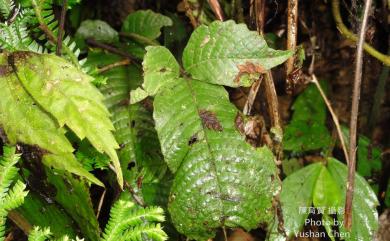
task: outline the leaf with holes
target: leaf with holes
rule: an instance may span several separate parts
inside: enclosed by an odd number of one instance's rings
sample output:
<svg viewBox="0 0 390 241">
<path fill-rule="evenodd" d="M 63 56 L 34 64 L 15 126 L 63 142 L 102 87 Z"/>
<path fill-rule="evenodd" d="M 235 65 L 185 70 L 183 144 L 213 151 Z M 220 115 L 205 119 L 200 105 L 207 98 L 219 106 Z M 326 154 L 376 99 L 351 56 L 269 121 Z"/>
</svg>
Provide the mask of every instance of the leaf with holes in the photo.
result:
<svg viewBox="0 0 390 241">
<path fill-rule="evenodd" d="M 211 83 L 234 87 L 241 86 L 249 86 L 262 73 L 282 63 L 292 55 L 292 52 L 286 51 L 275 50 L 268 47 L 265 41 L 257 32 L 248 30 L 246 24 L 236 24 L 234 21 L 230 20 L 225 22 L 216 21 L 207 26 L 203 25 L 197 28 L 193 33 L 183 53 L 183 65 L 186 71 L 191 74 L 193 78 Z"/>
<path fill-rule="evenodd" d="M 175 227 L 191 239 L 202 240 L 213 237 L 218 227 L 242 227 L 248 230 L 255 228 L 260 223 L 268 224 L 273 218 L 273 210 L 272 203 L 275 192 L 279 189 L 279 183 L 275 180 L 277 173 L 272 152 L 266 146 L 257 150 L 245 142 L 245 138 L 241 136 L 235 125 L 235 120 L 238 110 L 230 103 L 226 90 L 221 86 L 214 85 L 192 79 L 179 77 L 179 69 L 171 67 L 178 65 L 163 59 L 158 62 L 153 62 L 162 55 L 169 56 L 169 51 L 163 47 L 147 47 L 148 52 L 144 59 L 145 81 L 144 86 L 157 86 L 154 104 L 154 117 L 158 134 L 165 159 L 170 169 L 175 175 L 169 199 L 168 207 Z M 167 79 L 166 72 L 155 75 L 155 69 L 172 69 Z M 169 59 L 175 59 L 171 55 Z"/>
<path fill-rule="evenodd" d="M 142 78 L 141 71 L 133 65 L 128 66 L 118 67 L 102 73 L 102 75 L 107 78 L 107 84 L 100 87 L 101 91 L 105 97 L 104 103 L 112 114 L 112 120 L 116 130 L 114 134 L 121 147 L 118 151 L 119 157 L 126 181 L 131 182 L 134 177 L 131 171 L 128 171 L 128 166 L 134 162 L 135 168 L 139 171 L 143 170 L 143 183 L 151 182 L 163 177 L 167 168 L 166 164 L 164 163 L 160 148 L 160 144 L 155 130 L 151 110 L 146 103 L 129 104 L 129 92 L 140 85 Z M 90 52 L 88 60 L 88 64 L 93 66 L 108 65 L 116 62 L 120 60 L 118 56 L 96 52 Z"/>
<path fill-rule="evenodd" d="M 58 122 L 61 127 L 65 125 L 71 129 L 80 139 L 88 138 L 91 143 L 98 151 L 107 153 L 110 157 L 114 166 L 116 172 L 119 185 L 123 187 L 123 179 L 120 164 L 115 149 L 119 147 L 111 131 L 115 129 L 109 118 L 109 113 L 103 102 L 103 96 L 91 82 L 93 78 L 83 73 L 70 63 L 59 57 L 46 54 L 40 55 L 27 52 L 15 52 L 9 56 L 12 60 L 18 78 L 28 92 L 32 97 L 43 109 L 51 114 Z"/>
</svg>

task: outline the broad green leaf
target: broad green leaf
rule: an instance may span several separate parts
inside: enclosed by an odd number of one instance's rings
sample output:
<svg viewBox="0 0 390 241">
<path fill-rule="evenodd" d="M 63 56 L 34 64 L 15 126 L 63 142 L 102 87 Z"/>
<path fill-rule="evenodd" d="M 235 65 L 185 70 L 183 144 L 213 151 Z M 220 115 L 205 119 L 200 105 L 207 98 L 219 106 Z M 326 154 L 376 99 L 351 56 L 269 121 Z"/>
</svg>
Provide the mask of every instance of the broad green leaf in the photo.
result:
<svg viewBox="0 0 390 241">
<path fill-rule="evenodd" d="M 372 240 L 376 230 L 378 229 L 378 214 L 376 208 L 379 204 L 375 194 L 364 178 L 356 174 L 355 179 L 355 188 L 352 207 L 352 229 L 349 235 L 342 224 L 339 228 L 341 233 L 345 234 L 349 236 L 345 240 L 350 241 L 348 240 L 354 241 L 356 240 L 361 241 Z M 328 158 L 328 169 L 335 182 L 337 183 L 341 192 L 341 198 L 340 203 L 345 203 L 345 199 L 347 175 L 348 170 L 346 165 L 333 158 Z M 337 214 L 338 220 L 344 222 L 344 214 Z"/>
<path fill-rule="evenodd" d="M 62 169 L 67 168 L 66 170 L 85 177 L 97 185 L 103 184 L 91 174 L 85 171 L 75 160 L 72 154 L 73 150 L 72 146 L 65 136 L 65 129 L 59 126 L 56 121 L 43 110 L 36 103 L 26 91 L 16 76 L 12 71 L 12 67 L 6 62 L 7 55 L 0 55 L 0 68 L 5 70 L 0 77 L 0 88 L 2 92 L 0 100 L 0 125 L 4 130 L 10 144 L 23 143 L 31 145 L 36 145 L 48 152 L 54 154 L 47 158 L 45 163 L 49 166 Z M 61 160 L 68 160 L 65 162 L 58 162 Z"/>
<path fill-rule="evenodd" d="M 320 123 L 308 121 L 293 121 L 285 127 L 284 138 L 283 146 L 284 150 L 298 152 L 302 152 L 314 150 L 320 150 L 329 147 L 331 142 L 331 137 L 327 128 L 324 123 Z"/>
<path fill-rule="evenodd" d="M 57 125 L 56 122 L 39 107 L 25 90 L 17 78 L 16 75 L 12 74 L 12 67 L 6 62 L 7 56 L 5 55 L 0 55 L 0 62 L 2 71 L 0 77 L 0 87 L 1 91 L 0 106 L 0 124 L 7 135 L 8 141 L 12 144 L 19 142 L 32 145 L 37 145 L 40 147 L 53 153 L 65 153 L 72 152 L 73 148 L 64 135 L 65 130 Z"/>
<path fill-rule="evenodd" d="M 325 166 L 322 166 L 321 170 L 316 182 L 314 189 L 313 203 L 315 207 L 322 208 L 338 207 L 343 204 L 340 202 L 341 198 L 341 193 L 337 183 L 334 180 Z"/>
<path fill-rule="evenodd" d="M 283 148 L 288 151 L 301 152 L 324 149 L 329 147 L 331 143 L 331 137 L 326 126 L 326 106 L 322 98 L 315 85 L 311 83 L 304 92 L 299 95 L 295 101 L 292 107 L 293 112 L 292 119 L 285 129 L 284 136 Z M 326 90 L 326 85 L 322 82 L 322 83 Z"/>
<path fill-rule="evenodd" d="M 313 197 L 316 186 L 317 179 L 320 174 L 323 167 L 322 163 L 316 163 L 305 167 L 294 173 L 290 175 L 285 179 L 283 181 L 282 187 L 282 191 L 280 197 L 283 213 L 284 223 L 284 227 L 286 232 L 289 237 L 300 231 L 304 224 L 305 219 L 308 217 L 308 213 L 307 209 L 312 206 Z"/>
<path fill-rule="evenodd" d="M 86 39 L 90 38 L 94 38 L 97 42 L 112 43 L 117 42 L 119 39 L 118 32 L 105 22 L 100 20 L 86 20 L 81 23 L 81 24 L 76 33 L 76 38 Z"/>
<path fill-rule="evenodd" d="M 13 215 L 17 215 L 22 222 L 27 222 L 31 226 L 50 227 L 56 237 L 60 237 L 64 235 L 68 235 L 75 238 L 76 234 L 75 232 L 76 228 L 73 221 L 61 208 L 61 207 L 52 200 L 48 201 L 42 196 L 35 192 L 30 191 L 28 196 L 27 196 L 23 205 L 14 211 Z"/>
<path fill-rule="evenodd" d="M 164 163 L 160 148 L 160 144 L 155 130 L 151 111 L 145 103 L 129 104 L 130 91 L 139 86 L 142 80 L 142 73 L 134 64 L 127 67 L 117 67 L 101 74 L 107 78 L 107 84 L 100 88 L 105 97 L 105 104 L 112 114 L 112 120 L 116 130 L 114 134 L 121 147 L 118 152 L 125 178 L 128 182 L 132 182 L 134 178 L 133 170 L 128 170 L 128 166 L 134 163 L 138 173 L 142 170 L 143 184 L 163 177 L 167 168 L 166 164 Z M 114 55 L 103 54 L 90 52 L 89 59 L 89 64 L 94 65 L 107 65 L 118 61 L 118 57 Z"/>
<path fill-rule="evenodd" d="M 116 172 L 119 185 L 123 187 L 123 179 L 120 164 L 115 149 L 119 147 L 111 131 L 115 129 L 109 118 L 109 113 L 103 102 L 103 96 L 91 83 L 92 77 L 86 75 L 70 63 L 59 57 L 52 55 L 44 54 L 40 55 L 26 52 L 16 52 L 11 55 L 18 79 L 22 82 L 23 86 L 37 103 L 54 117 L 58 122 L 61 127 L 65 125 L 71 129 L 80 139 L 88 138 L 91 143 L 98 151 L 107 153 L 110 157 L 113 163 Z"/>
<path fill-rule="evenodd" d="M 180 71 L 180 67 L 173 56 L 169 51 L 169 50 L 163 47 L 146 47 L 147 52 L 145 56 L 143 64 L 144 76 L 144 83 L 142 84 L 142 88 L 139 88 L 134 91 L 131 91 L 131 103 L 137 102 L 149 96 L 154 96 L 162 86 L 167 84 L 170 80 L 175 80 L 175 78 L 179 77 Z M 164 63 L 164 65 L 161 64 Z"/>
<path fill-rule="evenodd" d="M 245 138 L 240 134 L 235 125 L 235 121 L 238 111 L 229 101 L 228 93 L 223 87 L 187 78 L 176 78 L 174 73 L 171 80 L 162 74 L 153 79 L 148 75 L 156 72 L 145 71 L 145 81 L 151 82 L 161 82 L 154 100 L 154 111 L 153 115 L 165 160 L 175 176 L 169 199 L 168 208 L 174 224 L 178 231 L 184 234 L 190 239 L 203 240 L 214 237 L 216 230 L 223 226 L 231 228 L 242 227 L 249 230 L 257 227 L 259 223 L 268 223 L 274 218 L 272 200 L 279 187 L 279 183 L 275 180 L 277 173 L 273 154 L 268 148 L 264 147 L 257 150 L 245 142 Z M 150 47 L 144 61 L 146 70 L 149 62 L 157 58 L 161 52 L 168 52 L 160 47 Z M 171 69 L 172 62 L 162 60 L 152 69 Z"/>
<path fill-rule="evenodd" d="M 46 169 L 47 180 L 48 184 L 53 185 L 56 190 L 54 199 L 66 212 L 69 216 L 73 218 L 79 227 L 81 232 L 88 240 L 95 241 L 99 240 L 100 232 L 99 224 L 94 211 L 87 184 L 82 180 L 77 179 L 65 172 L 58 171 L 54 171 L 50 169 Z"/>
<path fill-rule="evenodd" d="M 171 26 L 172 22 L 171 19 L 163 15 L 154 12 L 150 10 L 139 10 L 133 13 L 132 13 L 127 17 L 123 23 L 122 27 L 122 31 L 125 32 L 134 34 L 142 36 L 147 38 L 151 40 L 158 38 L 161 34 L 160 29 L 165 26 Z"/>
<path fill-rule="evenodd" d="M 193 78 L 215 84 L 224 85 L 233 87 L 242 86 L 248 86 L 262 73 L 282 63 L 292 55 L 292 52 L 275 50 L 268 47 L 264 39 L 257 32 L 248 30 L 246 24 L 236 24 L 234 21 L 230 20 L 225 22 L 216 21 L 211 23 L 209 26 L 201 25 L 194 31 L 183 53 L 183 65 L 186 71 L 191 74 Z"/>
</svg>

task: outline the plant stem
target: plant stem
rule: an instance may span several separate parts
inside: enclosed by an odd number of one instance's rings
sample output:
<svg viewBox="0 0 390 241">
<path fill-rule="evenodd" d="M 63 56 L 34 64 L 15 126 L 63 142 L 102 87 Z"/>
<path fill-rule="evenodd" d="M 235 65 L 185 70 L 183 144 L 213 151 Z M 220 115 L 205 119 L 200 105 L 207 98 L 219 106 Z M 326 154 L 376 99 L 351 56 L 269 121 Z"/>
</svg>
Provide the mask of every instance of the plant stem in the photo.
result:
<svg viewBox="0 0 390 241">
<path fill-rule="evenodd" d="M 184 6 L 186 12 L 186 16 L 190 19 L 191 24 L 194 29 L 197 28 L 199 24 L 198 23 L 192 12 L 192 10 L 189 3 L 188 4 L 188 0 L 183 0 Z"/>
<path fill-rule="evenodd" d="M 288 1 L 287 22 L 287 50 L 290 50 L 295 51 L 297 42 L 297 35 L 298 27 L 297 23 L 298 17 L 298 0 L 290 0 Z M 288 82 L 288 76 L 292 73 L 294 69 L 295 55 L 292 55 L 286 62 L 286 78 Z M 291 85 L 291 83 L 287 83 L 287 85 Z"/>
<path fill-rule="evenodd" d="M 158 46 L 160 45 L 157 41 L 149 39 L 141 35 L 133 33 L 121 32 L 118 34 L 123 37 L 131 39 L 137 42 L 138 43 L 145 45 Z"/>
<path fill-rule="evenodd" d="M 352 225 L 352 205 L 354 189 L 355 172 L 356 160 L 356 149 L 357 127 L 358 116 L 362 77 L 363 55 L 363 46 L 364 44 L 366 27 L 372 0 L 366 0 L 364 10 L 363 19 L 361 24 L 358 42 L 357 46 L 356 61 L 355 74 L 353 90 L 352 103 L 350 123 L 350 137 L 349 156 L 348 175 L 346 196 L 345 207 L 345 226 L 347 230 L 350 230 Z"/>
<path fill-rule="evenodd" d="M 126 59 L 124 59 L 120 61 L 104 66 L 103 67 L 98 69 L 98 73 L 102 73 L 117 67 L 124 66 L 131 64 L 131 59 L 130 61 L 127 57 Z"/>
<path fill-rule="evenodd" d="M 338 118 L 333 109 L 329 100 L 326 96 L 315 75 L 313 73 L 311 81 L 315 84 L 319 91 L 321 96 L 323 99 L 331 115 L 336 128 L 337 132 L 343 151 L 347 163 L 349 163 L 349 159 L 348 152 L 345 142 L 345 140 L 343 136 Z"/>
<path fill-rule="evenodd" d="M 218 0 L 208 0 L 208 2 L 217 19 L 221 21 L 224 21 L 224 15 L 221 7 Z"/>
<path fill-rule="evenodd" d="M 86 38 L 86 43 L 91 46 L 99 48 L 120 56 L 124 57 L 130 60 L 135 63 L 140 64 L 141 64 L 139 60 L 137 58 L 130 54 L 126 52 L 120 50 L 114 47 L 113 46 L 98 42 L 95 39 L 89 38 L 87 40 Z"/>
<path fill-rule="evenodd" d="M 63 0 L 63 3 L 62 7 L 60 20 L 59 24 L 59 28 L 58 32 L 57 41 L 56 55 L 59 56 L 61 56 L 62 46 L 63 33 L 64 31 L 65 20 L 67 9 L 67 0 Z"/>
<path fill-rule="evenodd" d="M 338 0 L 332 0 L 332 13 L 338 29 L 342 35 L 346 38 L 355 42 L 358 41 L 358 37 L 347 28 L 344 24 L 341 17 L 340 12 L 340 1 Z M 385 64 L 385 65 L 390 66 L 390 56 L 385 54 L 381 53 L 367 43 L 363 42 L 363 46 L 364 50 L 372 56 Z"/>
</svg>

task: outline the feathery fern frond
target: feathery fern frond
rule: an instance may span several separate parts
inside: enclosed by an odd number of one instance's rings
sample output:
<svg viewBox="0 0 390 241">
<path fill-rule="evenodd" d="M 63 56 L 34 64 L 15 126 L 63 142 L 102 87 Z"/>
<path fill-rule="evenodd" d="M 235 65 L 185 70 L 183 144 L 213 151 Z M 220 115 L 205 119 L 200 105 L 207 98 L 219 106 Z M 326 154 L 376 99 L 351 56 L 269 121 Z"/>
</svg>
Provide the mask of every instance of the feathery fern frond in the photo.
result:
<svg viewBox="0 0 390 241">
<path fill-rule="evenodd" d="M 167 237 L 165 233 L 162 229 L 160 224 L 147 224 L 143 226 L 138 226 L 135 228 L 126 231 L 118 240 L 119 241 L 131 241 L 146 240 L 163 241 L 167 240 Z"/>
<path fill-rule="evenodd" d="M 56 48 L 58 36 L 58 29 L 59 25 L 52 8 L 52 1 L 48 0 L 31 0 L 35 15 L 38 21 L 38 29 L 40 33 L 39 40 L 47 40 L 45 46 L 47 48 L 53 52 Z M 72 41 L 69 36 L 63 36 L 62 44 L 63 56 L 72 62 L 76 67 L 80 68 L 85 61 L 86 60 L 80 60 L 80 62 L 78 58 L 81 51 L 76 47 L 76 43 Z"/>
<path fill-rule="evenodd" d="M 39 227 L 34 227 L 30 234 L 29 233 L 28 241 L 44 241 L 51 237 L 52 235 L 50 228 L 43 228 L 43 229 Z"/>
<path fill-rule="evenodd" d="M 26 8 L 28 9 L 20 9 L 15 12 L 16 15 L 12 17 L 15 18 L 11 23 L 7 21 L 0 23 L 0 48 L 10 51 L 22 50 L 26 50 L 40 53 L 43 52 L 43 48 L 36 42 L 31 38 L 28 31 L 27 26 L 32 20 L 33 10 Z M 14 0 L 0 0 L 0 13 L 4 19 L 8 19 L 10 15 L 16 4 Z"/>
<path fill-rule="evenodd" d="M 8 18 L 8 17 L 10 14 L 15 5 L 14 1 L 12 0 L 0 0 L 0 13 L 3 18 Z"/>
<path fill-rule="evenodd" d="M 47 228 L 34 227 L 34 228 L 31 232 L 28 237 L 28 241 L 44 241 L 48 240 L 57 241 L 82 241 L 85 239 L 81 239 L 77 237 L 75 238 L 77 239 L 72 239 L 70 238 L 66 235 L 58 239 L 52 239 L 53 236 L 50 230 L 50 228 L 46 227 Z"/>
<path fill-rule="evenodd" d="M 26 186 L 22 181 L 18 180 L 13 187 L 12 187 L 4 198 L 2 204 L 0 204 L 0 208 L 2 208 L 7 211 L 12 210 L 22 205 L 24 201 L 24 199 L 27 195 L 29 191 L 25 191 Z"/>
<path fill-rule="evenodd" d="M 18 161 L 20 157 L 19 155 L 15 154 L 15 147 L 7 147 L 5 146 L 3 151 L 4 155 L 0 160 L 0 241 L 4 240 L 5 227 L 5 223 L 8 212 L 9 211 L 18 207 L 23 203 L 24 199 L 28 192 L 25 189 L 25 185 L 19 181 L 12 187 L 11 186 L 17 176 L 18 168 L 15 167 L 15 165 Z"/>
<path fill-rule="evenodd" d="M 163 222 L 165 219 L 163 213 L 163 209 L 159 207 L 154 207 L 142 208 L 137 206 L 132 202 L 121 199 L 115 203 L 111 210 L 109 221 L 104 232 L 102 241 L 112 241 L 117 240 L 130 241 L 143 240 L 144 236 L 148 237 L 150 239 L 158 241 L 166 240 L 167 236 L 161 228 L 160 224 L 155 222 Z"/>
<path fill-rule="evenodd" d="M 15 154 L 15 148 L 13 147 L 4 147 L 3 152 L 4 152 L 3 156 L 0 160 L 0 200 L 3 200 L 7 193 L 18 172 L 18 168 L 15 167 L 15 165 L 18 161 L 20 157 L 20 155 Z"/>
</svg>

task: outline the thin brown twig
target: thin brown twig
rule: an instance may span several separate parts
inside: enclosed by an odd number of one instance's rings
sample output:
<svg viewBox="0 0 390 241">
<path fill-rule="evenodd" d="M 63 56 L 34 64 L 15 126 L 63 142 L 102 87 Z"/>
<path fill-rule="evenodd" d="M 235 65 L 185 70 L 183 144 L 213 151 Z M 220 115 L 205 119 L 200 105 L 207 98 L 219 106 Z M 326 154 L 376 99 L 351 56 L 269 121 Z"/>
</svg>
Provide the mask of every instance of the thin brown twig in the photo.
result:
<svg viewBox="0 0 390 241">
<path fill-rule="evenodd" d="M 86 38 L 86 43 L 90 46 L 99 48 L 105 50 L 109 52 L 126 58 L 132 61 L 132 62 L 140 64 L 141 62 L 137 58 L 130 54 L 126 52 L 124 52 L 110 45 L 98 42 L 95 39 L 89 38 L 87 40 Z"/>
<path fill-rule="evenodd" d="M 186 16 L 190 19 L 191 25 L 192 25 L 194 29 L 198 27 L 199 25 L 197 20 L 194 16 L 192 12 L 192 10 L 188 1 L 189 0 L 183 0 Z"/>
<path fill-rule="evenodd" d="M 97 209 L 96 218 L 100 218 L 99 217 L 101 210 L 104 200 L 106 194 L 106 190 L 105 188 L 100 198 L 99 203 Z"/>
<path fill-rule="evenodd" d="M 64 29 L 66 13 L 67 11 L 67 4 L 68 6 L 67 0 L 63 0 L 62 8 L 61 13 L 61 17 L 60 17 L 58 33 L 57 39 L 56 54 L 57 56 L 61 56 L 62 48 L 62 42 Z"/>
<path fill-rule="evenodd" d="M 288 0 L 287 21 L 287 50 L 290 50 L 295 51 L 297 42 L 298 20 L 298 0 Z M 295 55 L 292 55 L 286 62 L 286 72 L 287 82 L 289 82 L 288 80 L 288 76 L 292 73 L 294 69 Z M 286 83 L 289 85 L 292 83 Z"/>
<path fill-rule="evenodd" d="M 244 115 L 250 115 L 252 111 L 253 104 L 255 100 L 260 87 L 262 82 L 263 76 L 260 76 L 252 85 L 247 97 L 247 99 L 245 103 L 243 111 Z"/>
<path fill-rule="evenodd" d="M 347 148 L 345 142 L 345 140 L 343 136 L 338 118 L 333 109 L 330 102 L 322 88 L 319 82 L 314 74 L 312 74 L 311 82 L 315 84 L 320 93 L 320 94 L 324 101 L 331 115 L 337 131 L 338 137 L 340 141 L 343 151 L 347 163 L 349 163 L 349 158 Z"/>
<path fill-rule="evenodd" d="M 254 12 L 256 24 L 257 30 L 261 36 L 262 34 L 263 36 L 263 30 L 265 23 L 265 5 L 266 1 L 264 0 L 255 0 L 254 4 L 254 8 L 255 14 Z"/>
<path fill-rule="evenodd" d="M 370 9 L 372 0 L 366 0 L 364 10 L 363 18 L 360 29 L 357 47 L 355 73 L 353 90 L 352 97 L 352 102 L 350 124 L 350 137 L 348 175 L 346 196 L 345 207 L 345 214 L 344 218 L 345 222 L 345 228 L 350 231 L 352 224 L 352 207 L 354 188 L 355 173 L 356 159 L 356 153 L 357 125 L 359 109 L 359 104 L 361 88 L 362 77 L 363 57 L 363 47 L 365 39 L 365 35 L 368 19 Z"/>
<path fill-rule="evenodd" d="M 222 9 L 218 0 L 208 0 L 208 2 L 217 19 L 221 21 L 224 21 L 224 15 Z"/>
<path fill-rule="evenodd" d="M 116 62 L 115 62 L 111 64 L 104 66 L 98 69 L 98 73 L 102 73 L 117 67 L 124 66 L 131 64 L 131 60 L 127 58 L 120 61 Z"/>
<path fill-rule="evenodd" d="M 255 0 L 254 5 L 254 16 L 257 30 L 260 35 L 263 35 L 264 20 L 265 0 Z M 263 77 L 264 76 L 260 76 L 252 85 L 247 98 L 243 111 L 245 115 L 250 115 L 251 109 L 255 100 L 261 84 Z"/>
</svg>

